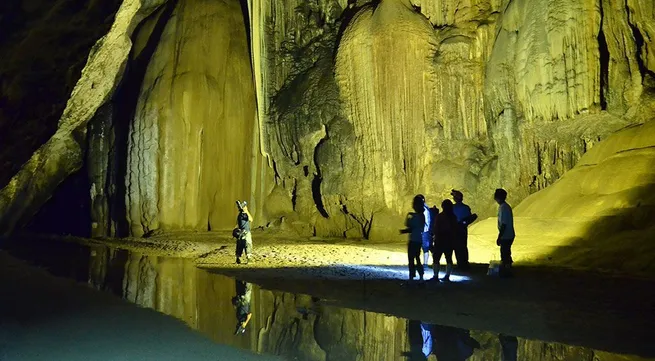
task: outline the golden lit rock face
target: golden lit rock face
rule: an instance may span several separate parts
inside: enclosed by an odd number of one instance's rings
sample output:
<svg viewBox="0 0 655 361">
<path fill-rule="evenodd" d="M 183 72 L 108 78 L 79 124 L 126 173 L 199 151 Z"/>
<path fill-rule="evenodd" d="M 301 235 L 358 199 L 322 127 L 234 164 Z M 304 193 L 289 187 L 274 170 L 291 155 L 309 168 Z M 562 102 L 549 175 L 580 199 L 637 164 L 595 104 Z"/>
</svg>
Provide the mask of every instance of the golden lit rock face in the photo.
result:
<svg viewBox="0 0 655 361">
<path fill-rule="evenodd" d="M 408 195 L 419 191 L 427 160 L 425 127 L 429 125 L 435 104 L 428 101 L 434 86 L 431 64 L 436 44 L 436 39 L 429 23 L 425 18 L 401 2 L 392 0 L 382 2 L 376 9 L 367 6 L 360 10 L 342 36 L 336 59 L 336 76 L 346 117 L 352 123 L 355 141 L 351 156 L 358 160 L 348 172 L 353 179 L 352 199 L 363 203 L 370 212 L 386 208 L 401 213 L 406 206 L 403 201 Z"/>
<path fill-rule="evenodd" d="M 270 222 L 303 235 L 360 237 L 382 240 L 398 240 L 397 230 L 414 194 L 425 194 L 430 204 L 439 204 L 453 187 L 464 191 L 466 202 L 482 217 L 496 214 L 491 194 L 496 187 L 506 187 L 515 206 L 526 197 L 551 185 L 573 168 L 587 151 L 623 127 L 652 121 L 652 93 L 655 88 L 655 6 L 651 0 L 608 1 L 469 0 L 461 1 L 384 0 L 377 2 L 334 0 L 248 0 L 248 22 L 238 1 L 214 3 L 195 0 L 168 2 L 172 15 L 161 9 L 146 20 L 160 2 L 144 3 L 125 0 L 110 32 L 96 46 L 61 119 L 58 131 L 1 192 L 0 213 L 5 231 L 36 210 L 66 176 L 81 166 L 86 122 L 96 112 L 98 122 L 91 125 L 89 160 L 96 235 L 139 235 L 153 230 L 224 229 L 233 225 L 235 197 L 250 200 L 260 225 Z M 130 49 L 130 73 L 121 88 L 138 88 L 130 109 L 122 109 L 123 99 L 112 98 Z M 581 214 L 596 214 L 601 207 L 591 197 Z M 116 124 L 125 124 L 124 138 L 109 136 Z M 133 81 L 143 61 L 144 81 Z M 161 38 L 152 37 L 161 23 L 165 25 Z M 126 223 L 124 232 L 116 232 L 114 223 Z M 139 23 L 139 30 L 131 43 L 129 36 Z M 119 138 L 125 141 L 123 154 L 119 152 Z"/>
<path fill-rule="evenodd" d="M 357 236 L 379 239 L 396 238 L 390 225 L 399 224 L 413 194 L 424 193 L 431 204 L 439 204 L 453 187 L 463 190 L 467 201 L 481 216 L 494 215 L 496 207 L 490 196 L 497 186 L 508 189 L 515 204 L 529 195 L 550 185 L 576 164 L 582 155 L 601 140 L 624 126 L 651 120 L 635 108 L 645 101 L 643 87 L 652 87 L 649 65 L 653 21 L 643 15 L 652 13 L 651 3 L 628 2 L 628 11 L 611 8 L 619 5 L 580 0 L 575 2 L 521 0 L 504 3 L 494 1 L 432 2 L 385 0 L 376 5 L 357 2 L 344 8 L 345 21 L 334 40 L 336 50 L 332 56 L 312 51 L 317 61 L 307 69 L 300 67 L 282 74 L 270 65 L 272 59 L 308 59 L 307 53 L 282 51 L 276 45 L 281 33 L 264 33 L 254 48 L 270 50 L 265 63 L 253 52 L 263 74 L 279 74 L 275 80 L 263 75 L 257 78 L 269 93 L 287 75 L 281 90 L 271 95 L 258 93 L 259 101 L 269 110 L 261 115 L 264 133 L 276 135 L 263 145 L 276 166 L 277 182 L 297 204 L 288 216 L 313 225 L 314 234 Z M 259 11 L 254 16 L 267 18 L 277 28 L 302 28 L 286 39 L 303 34 L 305 40 L 317 31 L 323 34 L 309 44 L 321 43 L 329 33 L 329 21 L 321 26 Z M 276 14 L 284 13 L 270 2 L 255 2 L 255 9 L 274 9 Z M 315 11 L 332 20 L 324 8 L 330 2 L 317 1 Z M 337 84 L 338 98 L 331 82 L 314 80 L 332 73 Z M 327 102 L 312 101 L 318 86 Z M 315 206 L 304 204 L 311 190 Z M 316 141 L 324 133 L 323 142 Z"/>
<path fill-rule="evenodd" d="M 644 124 L 629 127 L 612 135 L 585 154 L 576 166 L 552 185 L 528 197 L 515 208 L 517 238 L 515 242 L 518 260 L 542 262 L 572 267 L 613 270 L 634 273 L 653 273 L 655 249 L 653 243 L 644 241 L 652 238 L 655 228 L 655 121 Z M 493 251 L 492 240 L 496 231 L 496 220 L 492 218 L 473 226 L 470 232 L 476 261 L 484 262 Z M 655 104 L 651 99 L 651 106 Z"/>
<path fill-rule="evenodd" d="M 201 230 L 227 228 L 234 225 L 235 199 L 251 199 L 251 168 L 256 167 L 253 157 L 253 144 L 257 144 L 255 101 L 245 27 L 239 1 L 213 2 L 194 0 L 182 0 L 178 4 L 166 26 L 146 71 L 133 122 L 129 131 L 126 181 L 127 189 L 126 196 L 127 216 L 132 234 L 137 235 L 156 229 L 197 229 Z"/>
</svg>

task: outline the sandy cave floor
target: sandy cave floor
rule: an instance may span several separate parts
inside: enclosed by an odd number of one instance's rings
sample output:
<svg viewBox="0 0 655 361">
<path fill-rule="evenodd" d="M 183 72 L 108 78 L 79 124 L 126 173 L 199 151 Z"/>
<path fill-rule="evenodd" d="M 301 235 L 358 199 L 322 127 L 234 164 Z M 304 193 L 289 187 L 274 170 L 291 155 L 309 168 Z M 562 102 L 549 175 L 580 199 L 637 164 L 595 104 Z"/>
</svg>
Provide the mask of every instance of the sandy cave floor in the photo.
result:
<svg viewBox="0 0 655 361">
<path fill-rule="evenodd" d="M 655 319 L 655 279 L 578 272 L 562 269 L 521 266 L 518 261 L 513 279 L 500 279 L 486 275 L 487 265 L 474 265 L 472 270 L 464 273 L 456 271 L 451 283 L 431 282 L 433 271 L 426 268 L 426 283 L 407 283 L 405 244 L 366 244 L 356 241 L 334 240 L 311 240 L 302 242 L 286 237 L 254 237 L 254 256 L 249 264 L 235 264 L 234 241 L 227 234 L 207 233 L 164 234 L 146 239 L 74 240 L 92 246 L 106 245 L 144 254 L 186 258 L 194 261 L 199 268 L 255 283 L 264 288 L 316 296 L 324 303 L 394 315 L 400 317 L 462 328 L 491 331 L 523 337 L 582 346 L 618 353 L 655 357 L 655 346 L 652 342 L 651 332 Z"/>
</svg>

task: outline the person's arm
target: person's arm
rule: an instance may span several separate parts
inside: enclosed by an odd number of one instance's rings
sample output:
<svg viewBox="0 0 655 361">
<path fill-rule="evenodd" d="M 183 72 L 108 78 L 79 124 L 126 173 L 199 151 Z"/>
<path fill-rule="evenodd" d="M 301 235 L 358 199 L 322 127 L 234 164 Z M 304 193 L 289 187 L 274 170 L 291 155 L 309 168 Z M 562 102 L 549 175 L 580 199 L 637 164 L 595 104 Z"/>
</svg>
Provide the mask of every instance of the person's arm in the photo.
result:
<svg viewBox="0 0 655 361">
<path fill-rule="evenodd" d="M 247 215 L 248 216 L 248 220 L 249 222 L 253 222 L 254 218 L 249 211 L 249 210 L 247 206 L 243 208 L 244 211 Z"/>
<path fill-rule="evenodd" d="M 500 241 L 507 227 L 506 223 L 507 221 L 507 212 L 505 208 L 502 208 L 500 213 L 499 214 L 500 219 L 499 222 L 500 223 L 499 232 L 497 240 L 497 245 L 500 245 Z"/>
<path fill-rule="evenodd" d="M 408 215 L 405 221 L 405 226 L 406 228 L 400 230 L 400 234 L 406 234 L 411 233 L 411 224 L 410 226 L 411 220 L 411 214 L 408 214 Z"/>
</svg>

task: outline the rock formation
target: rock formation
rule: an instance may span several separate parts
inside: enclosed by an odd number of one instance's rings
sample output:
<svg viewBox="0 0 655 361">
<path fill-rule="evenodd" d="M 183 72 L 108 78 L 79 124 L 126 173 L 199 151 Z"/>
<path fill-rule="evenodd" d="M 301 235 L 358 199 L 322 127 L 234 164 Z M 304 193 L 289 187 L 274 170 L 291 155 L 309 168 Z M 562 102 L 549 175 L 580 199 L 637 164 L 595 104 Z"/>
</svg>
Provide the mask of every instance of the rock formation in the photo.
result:
<svg viewBox="0 0 655 361">
<path fill-rule="evenodd" d="M 612 135 L 584 155 L 575 167 L 549 187 L 528 197 L 515 208 L 518 259 L 529 260 L 555 265 L 651 274 L 654 270 L 655 250 L 652 242 L 645 241 L 655 233 L 655 121 L 644 124 L 631 126 Z M 492 241 L 497 221 L 493 218 L 471 227 L 471 237 L 476 240 L 476 261 L 486 262 L 492 247 Z M 655 97 L 650 104 L 655 105 Z"/>
<path fill-rule="evenodd" d="M 655 88 L 655 6 L 651 0 L 630 0 L 622 4 L 605 0 L 424 1 L 415 0 L 349 1 L 340 0 L 230 1 L 211 4 L 197 0 L 170 0 L 162 7 L 125 0 L 113 28 L 93 50 L 54 137 L 31 158 L 2 192 L 0 218 L 5 232 L 35 211 L 63 178 L 79 167 L 86 145 L 95 235 L 142 235 L 158 230 L 218 230 L 232 227 L 234 199 L 245 198 L 252 203 L 259 225 L 279 226 L 301 235 L 330 236 L 394 240 L 413 195 L 422 192 L 431 204 L 439 204 L 453 188 L 461 189 L 472 208 L 483 217 L 494 215 L 493 188 L 506 187 L 513 205 L 556 182 L 599 142 L 626 126 L 646 123 L 653 118 L 652 94 Z M 596 203 L 590 200 L 584 214 L 596 214 Z M 93 113 L 88 139 L 84 141 L 84 126 Z M 131 48 L 126 75 L 121 77 L 122 66 Z M 111 61 L 100 62 L 111 48 Z M 131 43 L 128 38 L 138 23 Z M 77 128 L 78 138 L 69 136 Z"/>
<path fill-rule="evenodd" d="M 54 192 L 58 184 L 82 165 L 85 145 L 86 124 L 100 106 L 107 101 L 116 87 L 124 68 L 125 62 L 131 49 L 131 35 L 136 25 L 159 6 L 163 2 L 155 0 L 149 1 L 130 0 L 124 1 L 116 13 L 114 21 L 109 32 L 98 40 L 91 50 L 86 64 L 66 104 L 54 135 L 41 146 L 0 191 L 0 232 L 8 233 L 18 224 L 25 223 Z M 44 51 L 38 43 L 25 45 L 28 49 Z M 29 109 L 33 104 L 25 103 L 21 109 Z M 53 20 L 46 16 L 40 25 Z M 30 118 L 30 124 L 38 119 Z M 51 105 L 59 107 L 58 101 Z M 28 53 L 23 60 L 30 59 Z M 55 66 L 64 65 L 54 62 Z M 23 71 L 34 71 L 28 68 Z M 17 58 L 14 62 L 22 61 Z"/>
</svg>

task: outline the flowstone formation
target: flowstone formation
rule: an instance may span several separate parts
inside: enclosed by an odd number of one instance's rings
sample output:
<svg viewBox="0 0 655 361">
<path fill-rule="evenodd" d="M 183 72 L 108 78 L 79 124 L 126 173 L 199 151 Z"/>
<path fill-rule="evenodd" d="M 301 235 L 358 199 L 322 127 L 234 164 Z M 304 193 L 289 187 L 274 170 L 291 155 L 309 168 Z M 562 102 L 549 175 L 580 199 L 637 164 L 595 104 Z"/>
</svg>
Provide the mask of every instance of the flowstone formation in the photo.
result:
<svg viewBox="0 0 655 361">
<path fill-rule="evenodd" d="M 335 7 L 344 5 L 326 1 L 311 2 L 310 22 L 301 10 L 290 16 L 273 3 L 261 2 L 254 9 L 270 8 L 276 11 L 255 13 L 261 24 L 270 24 L 259 38 L 254 54 L 269 54 L 256 73 L 262 133 L 267 135 L 264 149 L 276 170 L 276 186 L 267 203 L 285 204 L 266 213 L 269 219 L 283 217 L 303 234 L 312 229 L 316 236 L 346 236 L 393 240 L 413 194 L 423 193 L 431 204 L 439 204 L 454 187 L 463 191 L 467 202 L 482 216 L 494 215 L 495 207 L 491 195 L 496 187 L 505 187 L 515 204 L 530 194 L 545 188 L 574 166 L 584 153 L 612 133 L 628 125 L 650 121 L 648 113 L 636 109 L 647 100 L 653 85 L 653 67 L 649 67 L 654 22 L 645 15 L 654 13 L 651 2 L 630 2 L 622 12 L 613 4 L 590 1 L 567 2 L 526 0 L 509 2 L 491 1 L 412 3 L 400 0 L 385 0 L 378 3 L 350 2 L 342 11 L 336 36 L 332 34 Z M 311 66 L 289 67 L 299 59 L 312 59 Z M 284 43 L 280 29 L 288 31 Z"/>
<path fill-rule="evenodd" d="M 234 200 L 258 198 L 258 194 L 251 194 L 258 183 L 250 178 L 258 166 L 258 133 L 256 127 L 255 98 L 245 24 L 239 1 L 219 2 L 206 2 L 194 0 L 181 0 L 176 3 L 169 3 L 170 10 L 158 14 L 142 26 L 136 36 L 136 47 L 132 57 L 134 69 L 125 80 L 125 91 L 114 106 L 123 107 L 122 113 L 109 121 L 122 122 L 121 115 L 130 116 L 131 120 L 113 135 L 115 142 L 91 154 L 91 163 L 113 146 L 113 159 L 96 166 L 95 196 L 103 211 L 116 208 L 110 218 L 116 224 L 108 224 L 103 213 L 95 214 L 98 234 L 105 232 L 139 236 L 160 229 L 171 230 L 186 229 L 199 230 L 226 229 L 234 225 Z M 132 110 L 119 100 L 136 103 Z M 147 56 L 139 70 L 139 56 Z M 104 142 L 107 138 L 95 137 L 96 142 Z M 138 93 L 128 87 L 139 87 Z M 131 81 L 140 77 L 140 84 Z M 110 184 L 103 182 L 109 176 Z M 109 194 L 104 201 L 102 194 Z"/>
<path fill-rule="evenodd" d="M 258 224 L 304 235 L 396 240 L 412 196 L 422 192 L 431 204 L 439 204 L 454 187 L 464 192 L 466 202 L 483 218 L 494 214 L 496 207 L 490 196 L 496 187 L 507 188 L 514 206 L 531 194 L 546 189 L 576 165 L 582 156 L 610 135 L 627 126 L 648 123 L 653 117 L 652 95 L 655 90 L 655 6 L 651 0 L 630 0 L 622 4 L 605 0 L 514 0 L 420 1 L 272 0 L 230 1 L 211 3 L 195 0 L 139 2 L 124 0 L 109 32 L 95 46 L 64 111 L 56 134 L 27 162 L 0 194 L 0 217 L 3 233 L 23 223 L 43 204 L 61 181 L 81 166 L 84 153 L 89 174 L 94 236 L 138 236 L 162 230 L 216 230 L 232 228 L 235 198 L 250 200 Z M 595 202 L 589 202 L 584 214 L 595 213 Z"/>
</svg>

